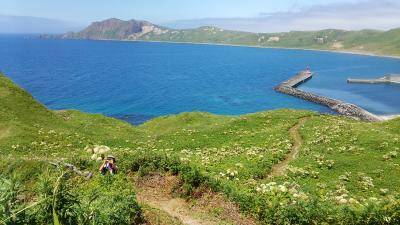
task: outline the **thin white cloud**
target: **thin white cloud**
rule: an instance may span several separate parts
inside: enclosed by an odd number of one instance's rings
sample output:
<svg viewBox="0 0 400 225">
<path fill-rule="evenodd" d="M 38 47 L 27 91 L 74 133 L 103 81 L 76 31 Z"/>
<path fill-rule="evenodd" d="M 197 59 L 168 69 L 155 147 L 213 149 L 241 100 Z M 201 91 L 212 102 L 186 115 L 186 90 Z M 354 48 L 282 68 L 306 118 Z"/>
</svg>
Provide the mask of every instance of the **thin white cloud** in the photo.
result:
<svg viewBox="0 0 400 225">
<path fill-rule="evenodd" d="M 30 33 L 64 33 L 70 31 L 77 31 L 85 27 L 82 25 L 64 21 L 53 19 L 25 16 L 16 16 L 0 15 L 0 33 L 23 33 L 27 34 Z"/>
<path fill-rule="evenodd" d="M 307 9 L 291 10 L 287 12 L 267 13 L 261 13 L 260 16 L 252 18 L 210 18 L 194 20 L 178 21 L 170 23 L 164 25 L 180 28 L 190 28 L 207 25 L 214 25 L 226 29 L 247 31 L 254 32 L 279 32 L 295 30 L 316 30 L 332 28 L 349 30 L 372 29 L 386 30 L 394 28 L 400 27 L 400 1 L 396 0 L 369 0 L 351 4 L 341 3 L 326 5 L 317 5 Z"/>
</svg>

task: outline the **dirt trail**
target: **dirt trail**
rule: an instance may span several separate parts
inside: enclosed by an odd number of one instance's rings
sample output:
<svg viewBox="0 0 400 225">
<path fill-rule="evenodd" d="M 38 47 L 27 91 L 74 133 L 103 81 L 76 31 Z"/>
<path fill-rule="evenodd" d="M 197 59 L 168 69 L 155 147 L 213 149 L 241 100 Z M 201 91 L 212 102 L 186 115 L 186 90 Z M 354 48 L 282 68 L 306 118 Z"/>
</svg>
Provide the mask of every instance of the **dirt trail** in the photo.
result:
<svg viewBox="0 0 400 225">
<path fill-rule="evenodd" d="M 271 176 L 280 176 L 284 175 L 287 168 L 289 164 L 292 160 L 296 159 L 303 141 L 301 136 L 299 132 L 298 131 L 301 126 L 307 121 L 309 117 L 305 117 L 300 119 L 299 120 L 296 125 L 295 125 L 289 130 L 289 134 L 293 141 L 293 145 L 291 149 L 291 151 L 286 157 L 284 160 L 274 165 L 271 170 L 270 175 Z"/>
<path fill-rule="evenodd" d="M 174 190 L 180 186 L 179 179 L 174 176 L 156 173 L 149 176 L 136 179 L 135 184 L 136 194 L 138 199 L 141 203 L 162 211 L 168 214 L 172 217 L 179 219 L 183 224 L 194 225 L 235 224 L 244 225 L 251 225 L 256 224 L 252 219 L 242 216 L 238 207 L 234 204 L 230 202 L 227 202 L 221 194 L 214 193 L 208 190 L 204 190 L 201 197 L 188 201 L 174 195 Z"/>
</svg>

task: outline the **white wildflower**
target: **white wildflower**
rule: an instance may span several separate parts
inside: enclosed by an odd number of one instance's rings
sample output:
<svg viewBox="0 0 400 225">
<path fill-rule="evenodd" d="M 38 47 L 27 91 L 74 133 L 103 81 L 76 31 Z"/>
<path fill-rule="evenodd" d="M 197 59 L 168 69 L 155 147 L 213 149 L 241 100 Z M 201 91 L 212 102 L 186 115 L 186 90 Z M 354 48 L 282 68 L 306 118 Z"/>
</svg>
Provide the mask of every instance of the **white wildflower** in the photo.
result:
<svg viewBox="0 0 400 225">
<path fill-rule="evenodd" d="M 381 187 L 380 192 L 382 195 L 386 195 L 389 191 L 389 189 L 383 188 L 382 189 Z"/>
<path fill-rule="evenodd" d="M 91 160 L 96 160 L 98 158 L 97 154 L 93 154 L 91 157 Z"/>
</svg>

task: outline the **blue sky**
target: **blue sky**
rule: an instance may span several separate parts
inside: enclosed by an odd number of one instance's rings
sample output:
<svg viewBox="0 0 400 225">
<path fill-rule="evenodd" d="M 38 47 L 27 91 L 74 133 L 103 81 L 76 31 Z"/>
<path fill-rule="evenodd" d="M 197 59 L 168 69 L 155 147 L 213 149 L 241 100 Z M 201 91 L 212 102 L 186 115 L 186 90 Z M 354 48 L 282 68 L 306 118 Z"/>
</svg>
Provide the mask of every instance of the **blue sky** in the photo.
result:
<svg viewBox="0 0 400 225">
<path fill-rule="evenodd" d="M 178 20 L 183 20 L 209 18 L 251 17 L 256 17 L 263 13 L 269 13 L 298 10 L 316 5 L 325 5 L 340 2 L 357 2 L 357 0 L 308 0 L 304 1 L 296 0 L 0 0 L 1 3 L 0 14 L 8 15 L 32 16 L 58 19 L 82 23 L 87 23 L 96 20 L 100 20 L 111 17 L 116 17 L 124 19 L 129 19 L 133 18 L 144 19 L 160 23 Z"/>
<path fill-rule="evenodd" d="M 157 24 L 175 28 L 191 28 L 208 25 L 216 26 L 226 29 L 256 32 L 278 32 L 296 30 L 316 30 L 332 28 L 349 30 L 372 29 L 386 30 L 400 27 L 400 0 L 0 0 L 0 32 L 8 32 L 14 28 L 13 32 L 23 32 L 29 28 L 33 32 L 46 32 L 46 27 L 51 26 L 52 32 L 61 32 L 61 30 L 78 30 L 94 21 L 99 21 L 113 17 L 126 20 L 131 19 L 147 20 Z M 46 26 L 38 20 L 35 23 L 35 18 L 15 19 L 3 16 L 31 16 L 59 20 L 53 23 L 49 20 L 44 21 Z M 30 22 L 29 26 L 25 21 Z"/>
</svg>

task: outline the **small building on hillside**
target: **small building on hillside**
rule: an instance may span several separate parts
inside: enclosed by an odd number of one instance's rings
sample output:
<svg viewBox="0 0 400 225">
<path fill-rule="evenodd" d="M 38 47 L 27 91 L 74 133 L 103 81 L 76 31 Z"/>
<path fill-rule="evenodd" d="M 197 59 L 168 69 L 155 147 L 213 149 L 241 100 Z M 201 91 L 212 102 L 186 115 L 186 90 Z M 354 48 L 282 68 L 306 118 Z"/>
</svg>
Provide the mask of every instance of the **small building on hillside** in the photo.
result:
<svg viewBox="0 0 400 225">
<path fill-rule="evenodd" d="M 267 41 L 270 42 L 279 42 L 280 41 L 280 37 L 276 36 L 271 36 L 273 37 L 269 37 Z"/>
<path fill-rule="evenodd" d="M 316 37 L 315 39 L 317 43 L 322 44 L 326 43 L 325 42 L 325 39 L 322 37 Z"/>
</svg>

